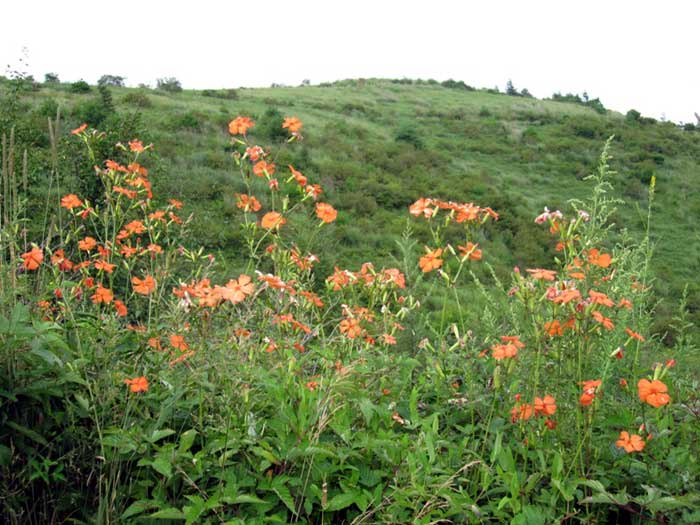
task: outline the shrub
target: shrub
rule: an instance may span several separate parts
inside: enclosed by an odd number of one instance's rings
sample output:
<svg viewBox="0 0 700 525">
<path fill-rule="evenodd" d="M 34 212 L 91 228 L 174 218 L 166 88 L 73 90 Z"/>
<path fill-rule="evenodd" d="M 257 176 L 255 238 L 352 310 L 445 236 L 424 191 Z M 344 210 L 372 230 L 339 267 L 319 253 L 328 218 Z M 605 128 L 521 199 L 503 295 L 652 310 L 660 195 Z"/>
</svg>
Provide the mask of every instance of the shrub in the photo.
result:
<svg viewBox="0 0 700 525">
<path fill-rule="evenodd" d="M 102 104 L 105 109 L 108 113 L 114 113 L 114 105 L 112 96 L 110 90 L 104 85 L 98 86 L 98 90 Z"/>
<path fill-rule="evenodd" d="M 56 100 L 52 98 L 46 98 L 42 103 L 37 110 L 37 112 L 40 116 L 54 118 L 56 117 L 59 106 Z"/>
<path fill-rule="evenodd" d="M 625 121 L 630 124 L 638 123 L 641 117 L 641 113 L 635 109 L 631 109 L 626 113 L 625 117 Z"/>
<path fill-rule="evenodd" d="M 46 73 L 44 76 L 44 83 L 49 84 L 57 84 L 60 82 L 58 74 L 54 73 Z"/>
<path fill-rule="evenodd" d="M 153 104 L 149 97 L 144 93 L 140 92 L 129 92 L 122 98 L 122 102 L 139 108 L 149 108 L 153 107 Z"/>
<path fill-rule="evenodd" d="M 71 84 L 69 89 L 71 93 L 76 93 L 78 94 L 87 93 L 91 91 L 89 84 L 83 80 L 79 80 Z"/>
<path fill-rule="evenodd" d="M 125 85 L 124 81 L 126 77 L 114 75 L 102 75 L 98 81 L 98 86 L 124 87 Z"/>
<path fill-rule="evenodd" d="M 419 136 L 415 125 L 409 124 L 405 124 L 400 127 L 397 132 L 395 136 L 395 140 L 400 142 L 404 142 L 410 144 L 417 149 L 421 149 L 424 147 L 424 143 L 420 136 Z"/>
<path fill-rule="evenodd" d="M 206 89 L 201 92 L 202 96 L 222 99 L 229 100 L 238 100 L 238 92 L 234 89 L 230 88 L 228 89 L 220 89 L 218 90 Z"/>
<path fill-rule="evenodd" d="M 275 141 L 287 136 L 287 132 L 282 127 L 284 118 L 281 112 L 275 108 L 268 108 L 259 120 L 254 130 L 256 134 L 270 141 Z"/>
<path fill-rule="evenodd" d="M 456 81 L 452 79 L 448 79 L 440 84 L 444 87 L 451 89 L 460 89 L 468 91 L 472 91 L 476 90 L 473 87 L 466 84 L 462 81 Z"/>
<path fill-rule="evenodd" d="M 77 121 L 86 123 L 92 126 L 102 126 L 112 112 L 109 108 L 105 106 L 101 98 L 88 100 L 75 106 L 71 113 L 76 120 Z"/>
<path fill-rule="evenodd" d="M 200 131 L 202 124 L 202 120 L 200 115 L 192 111 L 187 112 L 172 116 L 170 122 L 170 126 L 172 129 L 179 130 L 181 129 L 193 131 Z"/>
<path fill-rule="evenodd" d="M 182 91 L 182 87 L 180 81 L 174 77 L 158 78 L 156 84 L 157 89 L 165 91 L 169 93 L 177 93 Z"/>
</svg>

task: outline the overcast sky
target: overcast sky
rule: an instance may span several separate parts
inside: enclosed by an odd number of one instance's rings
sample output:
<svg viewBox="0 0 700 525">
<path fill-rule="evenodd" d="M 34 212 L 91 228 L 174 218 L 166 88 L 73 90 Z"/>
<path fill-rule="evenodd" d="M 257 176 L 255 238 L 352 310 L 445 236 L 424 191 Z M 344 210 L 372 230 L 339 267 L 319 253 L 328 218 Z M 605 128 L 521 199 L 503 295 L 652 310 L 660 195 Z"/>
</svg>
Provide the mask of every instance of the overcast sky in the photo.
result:
<svg viewBox="0 0 700 525">
<path fill-rule="evenodd" d="M 64 82 L 82 78 L 93 84 L 103 73 L 126 76 L 128 85 L 154 84 L 157 77 L 176 76 L 186 88 L 202 88 L 270 86 L 271 82 L 296 85 L 306 78 L 316 82 L 362 77 L 458 79 L 476 87 L 504 87 L 507 80 L 541 98 L 556 92 L 584 92 L 601 99 L 605 106 L 623 112 L 633 107 L 648 116 L 695 123 L 694 112 L 700 113 L 699 88 L 700 4 L 694 0 L 522 1 L 388 1 L 234 0 L 162 1 L 9 0 L 3 3 L 0 36 L 0 66 L 17 66 L 26 47 L 28 71 L 41 80 L 45 72 L 56 72 Z"/>
</svg>

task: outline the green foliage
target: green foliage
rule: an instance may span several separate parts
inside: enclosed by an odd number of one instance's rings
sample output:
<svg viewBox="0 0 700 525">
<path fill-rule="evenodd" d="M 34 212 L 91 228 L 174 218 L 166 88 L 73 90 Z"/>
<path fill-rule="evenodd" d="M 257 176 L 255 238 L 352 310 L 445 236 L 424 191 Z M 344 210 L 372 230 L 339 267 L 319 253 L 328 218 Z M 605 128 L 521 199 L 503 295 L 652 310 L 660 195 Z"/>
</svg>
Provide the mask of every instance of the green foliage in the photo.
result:
<svg viewBox="0 0 700 525">
<path fill-rule="evenodd" d="M 395 136 L 395 140 L 407 143 L 412 145 L 417 149 L 422 149 L 424 146 L 423 140 L 420 137 L 416 129 L 415 125 L 408 124 L 404 124 L 397 131 Z"/>
<path fill-rule="evenodd" d="M 123 87 L 125 86 L 124 81 L 126 77 L 106 74 L 101 76 L 97 82 L 98 86 Z"/>
<path fill-rule="evenodd" d="M 83 80 L 79 80 L 71 84 L 69 89 L 71 93 L 79 94 L 88 93 L 91 91 L 89 84 Z"/>
<path fill-rule="evenodd" d="M 153 103 L 146 93 L 135 91 L 134 92 L 130 92 L 123 96 L 122 102 L 129 105 L 144 109 L 153 107 Z"/>
<path fill-rule="evenodd" d="M 174 77 L 167 77 L 163 78 L 158 78 L 156 82 L 156 88 L 165 91 L 169 93 L 178 93 L 182 91 L 182 86 L 179 80 Z"/>
<path fill-rule="evenodd" d="M 47 84 L 59 84 L 60 82 L 59 77 L 57 73 L 46 73 L 44 76 L 44 83 Z"/>
<path fill-rule="evenodd" d="M 652 250 L 649 236 L 623 238 L 611 246 L 611 220 L 618 206 L 608 140 L 591 176 L 589 192 L 561 212 L 549 212 L 534 225 L 525 196 L 474 187 L 498 210 L 512 206 L 497 222 L 491 209 L 437 200 L 414 202 L 404 219 L 389 273 L 370 263 L 353 272 L 337 254 L 338 235 L 356 239 L 357 246 L 385 245 L 363 222 L 338 216 L 339 225 L 317 223 L 314 201 L 294 178 L 279 177 L 277 190 L 253 173 L 249 159 L 233 157 L 235 177 L 219 179 L 213 167 L 170 182 L 193 202 L 199 197 L 210 202 L 233 185 L 263 201 L 261 211 L 239 209 L 212 215 L 238 234 L 235 245 L 245 257 L 246 275 L 261 275 L 241 297 L 211 295 L 235 291 L 242 273 L 224 270 L 199 248 L 176 218 L 190 209 L 148 189 L 168 182 L 169 173 L 142 174 L 141 167 L 151 165 L 153 149 L 135 144 L 111 149 L 115 137 L 136 137 L 124 115 L 122 127 L 114 126 L 106 135 L 88 128 L 71 140 L 87 150 L 84 170 L 100 182 L 101 192 L 54 212 L 62 227 L 39 248 L 13 235 L 0 236 L 0 345 L 0 475 L 0 511 L 12 523 L 62 521 L 96 522 L 275 523 L 594 523 L 610 519 L 691 523 L 700 501 L 700 464 L 694 452 L 699 429 L 697 379 L 680 361 L 697 352 L 686 294 L 674 318 L 675 346 L 669 353 L 656 340 L 630 336 L 625 328 L 648 334 L 652 318 L 649 270 Z M 383 160 L 383 178 L 392 164 L 409 171 L 444 173 L 449 159 L 393 142 Z M 491 237 L 541 268 L 552 268 L 552 279 L 517 269 L 502 280 L 489 265 L 499 257 Z M 277 147 L 262 146 L 280 164 L 293 157 L 305 164 L 308 185 L 317 183 L 327 167 L 308 153 L 291 156 L 301 138 L 285 136 Z M 652 374 L 670 387 L 671 403 L 656 407 L 642 404 L 633 385 Z M 645 450 L 626 452 L 616 443 L 622 430 L 644 435 Z M 289 222 L 271 231 L 257 219 L 270 210 L 281 210 Z M 353 169 L 353 155 L 375 157 L 383 144 L 358 152 L 338 145 L 347 161 L 336 168 Z M 327 274 L 300 264 L 300 259 L 330 244 L 321 257 Z M 422 256 L 440 246 L 440 268 L 422 272 Z M 518 336 L 514 357 L 498 358 L 505 336 Z M 390 199 L 380 184 L 396 181 L 377 177 L 367 198 Z M 460 189 L 433 179 L 429 189 L 448 198 Z M 357 174 L 336 177 L 348 186 L 347 199 L 358 196 Z M 390 210 L 376 205 L 348 217 L 391 216 Z M 545 415 L 536 400 L 546 395 L 556 396 L 556 409 Z M 136 288 L 144 275 L 156 276 L 150 293 Z M 27 266 L 26 249 L 45 255 L 36 266 Z M 475 242 L 485 251 L 473 257 L 458 246 Z M 79 246 L 85 235 L 93 236 L 101 251 Z M 543 246 L 541 254 L 519 254 L 529 242 Z M 97 301 L 99 284 L 114 293 L 108 302 Z M 360 322 L 361 336 L 350 334 L 342 321 Z M 100 169 L 104 152 L 122 164 Z M 241 150 L 259 143 L 259 137 L 243 137 Z M 663 352 L 680 363 L 654 364 Z M 120 315 L 112 300 L 121 299 L 129 309 Z M 115 265 L 110 272 L 96 266 L 108 258 Z M 580 293 L 574 301 L 558 301 L 566 293 Z M 312 289 L 324 304 L 306 301 Z M 594 395 L 590 405 L 581 404 L 581 394 Z M 114 188 L 135 188 L 132 198 Z M 598 378 L 596 388 L 580 384 Z M 4 223 L 3 233 L 20 225 Z M 550 326 L 560 320 L 560 334 Z"/>
<path fill-rule="evenodd" d="M 210 89 L 206 89 L 201 92 L 202 96 L 222 99 L 227 100 L 238 100 L 238 92 L 234 89 L 230 88 L 228 89 L 222 89 L 216 90 Z"/>
<path fill-rule="evenodd" d="M 284 118 L 283 114 L 276 108 L 267 108 L 256 124 L 256 134 L 269 141 L 276 141 L 287 136 L 287 132 L 282 127 L 282 125 Z"/>
<path fill-rule="evenodd" d="M 448 79 L 440 84 L 444 87 L 451 89 L 461 89 L 467 91 L 473 91 L 476 89 L 471 86 L 467 85 L 464 81 L 456 81 L 452 79 Z"/>
</svg>

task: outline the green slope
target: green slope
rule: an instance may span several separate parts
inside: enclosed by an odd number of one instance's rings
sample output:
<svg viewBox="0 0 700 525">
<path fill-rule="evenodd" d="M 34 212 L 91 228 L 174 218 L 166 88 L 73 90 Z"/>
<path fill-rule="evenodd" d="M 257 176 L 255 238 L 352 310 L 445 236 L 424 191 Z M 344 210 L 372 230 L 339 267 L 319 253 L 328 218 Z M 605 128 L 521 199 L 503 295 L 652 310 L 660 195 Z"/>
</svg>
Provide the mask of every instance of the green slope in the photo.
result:
<svg viewBox="0 0 700 525">
<path fill-rule="evenodd" d="M 282 172 L 290 162 L 325 189 L 327 200 L 341 211 L 337 224 L 329 230 L 321 255 L 327 270 L 337 263 L 354 269 L 363 261 L 386 259 L 397 253 L 396 242 L 407 224 L 407 206 L 422 195 L 489 205 L 502 214 L 502 220 L 484 233 L 485 256 L 503 277 L 516 264 L 528 267 L 547 265 L 553 255 L 551 239 L 532 221 L 544 206 L 566 210 L 568 199 L 585 197 L 591 186 L 582 180 L 593 169 L 604 141 L 613 134 L 613 168 L 618 171 L 614 189 L 626 202 L 614 216 L 617 231 L 624 228 L 638 238 L 644 230 L 650 177 L 657 176 L 657 190 L 651 230 L 656 246 L 653 269 L 661 298 L 658 329 L 663 332 L 686 283 L 690 289 L 690 308 L 696 320 L 700 317 L 700 289 L 696 275 L 700 267 L 700 236 L 696 223 L 700 215 L 700 132 L 685 131 L 670 123 L 627 119 L 614 111 L 602 115 L 583 105 L 448 88 L 428 83 L 403 84 L 384 80 L 342 81 L 330 86 L 236 90 L 237 99 L 223 98 L 227 93 L 186 91 L 170 94 L 153 90 L 110 88 L 114 111 L 106 111 L 98 93 L 72 94 L 67 85 L 47 85 L 20 94 L 19 110 L 0 122 L 5 132 L 13 122 L 18 125 L 18 141 L 28 147 L 35 202 L 41 202 L 48 167 L 45 118 L 59 106 L 64 116 L 64 133 L 84 120 L 112 131 L 110 138 L 128 139 L 133 132 L 156 145 L 154 183 L 159 193 L 181 197 L 195 214 L 192 233 L 218 254 L 225 265 L 236 266 L 240 235 L 233 193 L 242 189 L 231 159 L 227 123 L 237 115 L 252 116 L 258 123 L 250 137 L 267 146 L 278 128 L 280 115 L 295 115 L 304 121 L 304 142 L 280 153 L 276 163 Z M 83 188 L 90 173 L 81 173 L 77 150 L 66 144 L 63 159 L 64 188 Z M 0 96 L 11 97 L 10 83 L 4 82 Z M 415 225 L 419 239 L 427 241 L 419 225 Z"/>
</svg>

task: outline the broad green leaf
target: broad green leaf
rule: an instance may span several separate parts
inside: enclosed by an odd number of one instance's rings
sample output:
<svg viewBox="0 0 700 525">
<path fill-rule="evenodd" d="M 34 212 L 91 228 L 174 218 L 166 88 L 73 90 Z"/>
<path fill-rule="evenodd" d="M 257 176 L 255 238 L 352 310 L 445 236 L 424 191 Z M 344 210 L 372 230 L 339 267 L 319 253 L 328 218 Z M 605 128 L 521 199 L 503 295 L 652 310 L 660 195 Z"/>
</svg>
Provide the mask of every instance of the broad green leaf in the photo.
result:
<svg viewBox="0 0 700 525">
<path fill-rule="evenodd" d="M 338 494 L 329 500 L 324 510 L 329 511 L 335 511 L 343 509 L 355 503 L 355 501 L 358 495 L 356 492 L 348 492 L 346 493 Z"/>
<path fill-rule="evenodd" d="M 158 504 L 152 500 L 138 500 L 130 505 L 124 512 L 120 518 L 125 519 L 140 514 L 147 510 L 154 508 L 157 508 Z"/>
<path fill-rule="evenodd" d="M 164 456 L 158 456 L 151 464 L 152 468 L 164 476 L 169 479 L 172 475 L 172 469 L 171 462 Z"/>
<path fill-rule="evenodd" d="M 162 509 L 148 516 L 148 518 L 157 519 L 166 519 L 185 520 L 186 518 L 184 514 L 179 509 L 171 507 L 171 508 Z"/>
<path fill-rule="evenodd" d="M 147 438 L 150 443 L 155 443 L 160 440 L 176 433 L 173 429 L 163 429 L 161 430 L 154 430 L 152 434 Z"/>
<path fill-rule="evenodd" d="M 20 425 L 12 421 L 7 421 L 6 425 L 23 434 L 41 445 L 48 446 L 47 440 L 35 431 L 26 427 Z"/>
<path fill-rule="evenodd" d="M 189 429 L 181 434 L 179 446 L 178 451 L 181 454 L 188 451 L 191 447 L 198 432 L 194 429 Z"/>
</svg>

